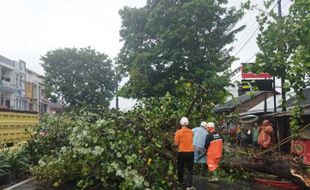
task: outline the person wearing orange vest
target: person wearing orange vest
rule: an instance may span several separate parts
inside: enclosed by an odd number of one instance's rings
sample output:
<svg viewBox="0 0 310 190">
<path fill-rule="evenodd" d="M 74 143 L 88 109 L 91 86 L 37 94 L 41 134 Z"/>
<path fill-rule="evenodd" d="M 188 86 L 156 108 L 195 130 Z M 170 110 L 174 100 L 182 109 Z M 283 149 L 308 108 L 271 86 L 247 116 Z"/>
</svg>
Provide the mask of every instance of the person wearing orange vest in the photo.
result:
<svg viewBox="0 0 310 190">
<path fill-rule="evenodd" d="M 215 130 L 215 124 L 212 122 L 208 122 L 207 125 L 208 134 L 206 138 L 205 145 L 206 154 L 207 158 L 207 164 L 209 171 L 213 172 L 214 171 L 218 168 L 218 165 L 222 156 L 223 140 L 222 136 L 217 132 Z"/>
<path fill-rule="evenodd" d="M 183 173 L 184 175 L 184 170 L 185 164 L 188 171 L 187 176 L 186 190 L 194 190 L 197 188 L 192 187 L 193 170 L 194 158 L 193 134 L 192 130 L 189 127 L 189 122 L 187 118 L 183 117 L 180 121 L 181 129 L 177 130 L 175 134 L 174 144 L 178 146 L 177 164 L 178 176 L 178 182 L 183 185 L 184 184 Z"/>
</svg>

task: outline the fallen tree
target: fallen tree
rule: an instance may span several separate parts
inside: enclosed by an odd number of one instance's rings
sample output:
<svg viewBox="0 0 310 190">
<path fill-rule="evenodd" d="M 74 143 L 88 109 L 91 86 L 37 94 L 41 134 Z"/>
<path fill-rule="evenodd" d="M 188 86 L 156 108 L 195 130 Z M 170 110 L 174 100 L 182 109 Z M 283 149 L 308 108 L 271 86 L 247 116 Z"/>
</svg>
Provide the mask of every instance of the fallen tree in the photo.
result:
<svg viewBox="0 0 310 190">
<path fill-rule="evenodd" d="M 182 113 L 174 110 L 179 101 L 168 96 L 160 101 L 150 100 L 130 111 L 124 112 L 107 110 L 85 111 L 64 113 L 61 115 L 44 118 L 28 147 L 34 164 L 32 171 L 40 182 L 48 186 L 61 186 L 69 183 L 78 189 L 85 189 L 93 187 L 113 187 L 121 189 L 175 189 L 176 147 L 173 146 L 173 137 L 179 117 Z M 300 168 L 294 166 L 288 157 L 279 157 L 279 159 L 260 157 L 250 158 L 246 156 L 239 156 L 237 152 L 232 151 L 231 155 L 225 154 L 223 158 L 223 167 L 230 168 L 237 170 L 245 169 L 249 171 L 258 171 L 273 174 L 285 179 L 296 180 L 299 185 L 308 184 L 304 179 L 308 179 L 304 174 L 300 172 Z"/>
<path fill-rule="evenodd" d="M 289 180 L 293 182 L 303 189 L 310 188 L 310 174 L 306 172 L 305 168 L 303 168 L 302 164 L 299 159 L 295 159 L 295 158 L 289 155 L 284 155 L 274 154 L 275 155 L 268 154 L 262 155 L 258 157 L 250 157 L 245 155 L 241 156 L 236 154 L 235 156 L 228 157 L 224 157 L 222 163 L 224 168 L 244 170 L 251 172 L 258 172 L 275 175 L 279 177 L 277 178 Z"/>
</svg>

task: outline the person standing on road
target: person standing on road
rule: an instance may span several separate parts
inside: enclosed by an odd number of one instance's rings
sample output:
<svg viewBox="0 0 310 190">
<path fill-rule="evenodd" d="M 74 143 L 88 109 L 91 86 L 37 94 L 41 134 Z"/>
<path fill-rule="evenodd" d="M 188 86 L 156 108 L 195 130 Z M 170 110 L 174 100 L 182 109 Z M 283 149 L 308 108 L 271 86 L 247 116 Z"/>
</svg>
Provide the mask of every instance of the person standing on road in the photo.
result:
<svg viewBox="0 0 310 190">
<path fill-rule="evenodd" d="M 258 147 L 258 135 L 259 127 L 257 122 L 255 122 L 252 129 L 252 139 L 253 145 L 254 147 Z"/>
<path fill-rule="evenodd" d="M 241 146 L 241 124 L 238 122 L 236 126 L 236 133 L 237 137 L 236 144 Z"/>
<path fill-rule="evenodd" d="M 240 132 L 241 130 L 240 135 L 241 138 L 240 139 L 240 146 L 245 146 L 248 140 L 247 132 L 248 130 L 244 125 L 240 127 Z"/>
<path fill-rule="evenodd" d="M 208 122 L 207 125 L 208 134 L 206 138 L 205 145 L 205 150 L 208 152 L 206 153 L 207 159 L 207 163 L 209 171 L 214 172 L 218 167 L 220 160 L 222 156 L 223 140 L 222 136 L 217 132 L 215 130 L 215 124 L 212 122 Z"/>
<path fill-rule="evenodd" d="M 272 137 L 273 129 L 269 121 L 270 120 L 264 120 L 262 124 L 262 127 L 261 125 L 259 129 L 258 144 L 264 149 L 265 149 L 269 148 L 272 144 Z"/>
<path fill-rule="evenodd" d="M 205 167 L 206 161 L 206 157 L 204 156 L 201 157 L 205 152 L 204 146 L 205 144 L 206 137 L 208 133 L 206 127 L 207 124 L 204 120 L 200 125 L 199 127 L 195 127 L 193 130 L 194 138 L 193 136 L 194 153 L 194 163 L 199 167 L 202 174 L 203 175 L 205 174 L 205 170 L 206 166 Z"/>
<path fill-rule="evenodd" d="M 193 132 L 189 127 L 189 122 L 188 118 L 184 117 L 180 120 L 181 129 L 177 130 L 175 137 L 174 144 L 178 146 L 177 166 L 178 174 L 178 182 L 183 185 L 184 184 L 184 180 L 183 176 L 184 172 L 185 165 L 188 171 L 187 176 L 186 190 L 194 190 L 197 188 L 192 187 L 193 170 L 194 158 L 194 153 L 193 136 Z"/>
</svg>

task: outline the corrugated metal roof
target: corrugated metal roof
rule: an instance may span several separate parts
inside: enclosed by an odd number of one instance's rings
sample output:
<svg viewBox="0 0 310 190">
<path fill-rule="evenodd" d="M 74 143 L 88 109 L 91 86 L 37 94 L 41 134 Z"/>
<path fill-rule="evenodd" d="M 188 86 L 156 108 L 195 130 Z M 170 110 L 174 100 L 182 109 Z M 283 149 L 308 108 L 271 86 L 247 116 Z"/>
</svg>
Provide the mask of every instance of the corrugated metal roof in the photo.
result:
<svg viewBox="0 0 310 190">
<path fill-rule="evenodd" d="M 310 88 L 307 88 L 303 90 L 303 94 L 305 99 L 304 98 L 301 102 L 301 106 L 303 107 L 306 106 L 310 104 Z M 296 103 L 296 96 L 295 96 L 291 97 L 291 98 L 287 100 L 287 107 L 293 107 Z"/>
<path fill-rule="evenodd" d="M 235 98 L 228 101 L 224 104 L 220 105 L 216 107 L 215 106 L 214 112 L 221 112 L 228 111 L 242 104 L 243 103 L 264 93 L 264 91 L 256 91 L 258 92 L 254 92 L 253 95 L 243 95 Z"/>
<path fill-rule="evenodd" d="M 270 110 L 272 113 L 274 110 L 274 96 L 269 96 L 271 97 L 268 97 L 266 101 L 267 105 L 267 110 Z M 260 111 L 264 111 L 264 101 L 261 102 L 247 111 L 251 112 Z M 280 94 L 281 95 L 276 95 L 276 105 L 280 105 L 282 101 L 282 95 Z"/>
<path fill-rule="evenodd" d="M 291 112 L 289 111 L 282 112 L 282 111 L 280 112 L 273 113 L 267 114 L 266 113 L 265 117 L 277 117 L 290 116 L 291 114 Z M 308 107 L 304 107 L 303 112 L 302 116 L 303 115 L 306 116 L 310 115 L 310 106 Z"/>
</svg>

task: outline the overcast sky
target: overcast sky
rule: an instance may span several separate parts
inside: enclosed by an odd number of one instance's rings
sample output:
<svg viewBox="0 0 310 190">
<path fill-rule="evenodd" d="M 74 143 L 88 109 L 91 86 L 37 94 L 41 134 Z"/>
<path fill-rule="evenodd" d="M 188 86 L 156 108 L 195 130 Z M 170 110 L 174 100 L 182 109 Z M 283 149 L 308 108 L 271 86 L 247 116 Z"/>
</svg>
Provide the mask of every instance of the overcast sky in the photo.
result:
<svg viewBox="0 0 310 190">
<path fill-rule="evenodd" d="M 101 52 L 108 54 L 112 58 L 116 57 L 121 47 L 119 32 L 121 25 L 121 18 L 117 12 L 125 6 L 136 7 L 145 6 L 146 0 L 0 0 L 0 54 L 15 61 L 20 59 L 25 60 L 28 68 L 40 74 L 44 73 L 40 64 L 40 56 L 51 50 L 58 48 L 71 47 L 83 47 L 90 46 Z M 237 41 L 233 44 L 235 48 L 233 54 L 241 58 L 233 65 L 236 66 L 241 62 L 250 61 L 254 61 L 254 55 L 258 50 L 255 39 L 257 33 L 252 33 L 259 27 L 254 18 L 258 14 L 258 10 L 247 12 L 240 24 L 247 24 L 247 28 L 237 35 Z M 282 5 L 285 13 L 289 6 L 291 0 L 282 0 Z M 242 0 L 230 0 L 230 5 L 238 7 Z M 262 6 L 262 0 L 258 0 L 260 8 Z M 253 34 L 252 38 L 249 37 Z"/>
<path fill-rule="evenodd" d="M 108 54 L 112 58 L 116 56 L 121 46 L 119 42 L 119 31 L 121 24 L 121 20 L 118 11 L 126 5 L 133 7 L 136 6 L 143 6 L 146 0 L 0 0 L 0 54 L 10 59 L 16 60 L 21 59 L 27 62 L 27 67 L 43 75 L 43 69 L 39 66 L 40 56 L 45 54 L 49 50 L 66 47 L 83 47 L 90 46 L 101 52 Z"/>
<path fill-rule="evenodd" d="M 39 66 L 40 56 L 45 54 L 49 50 L 66 47 L 82 47 L 91 46 L 99 51 L 108 54 L 111 58 L 115 58 L 121 47 L 119 40 L 119 31 L 121 24 L 121 20 L 118 11 L 125 6 L 136 7 L 140 7 L 145 5 L 146 0 L 0 0 L 0 54 L 10 59 L 16 60 L 21 59 L 27 62 L 27 67 L 43 75 L 43 69 Z M 241 23 L 246 23 L 248 27 L 238 35 L 238 41 L 234 44 L 236 53 L 249 38 L 258 25 L 256 24 L 255 17 L 258 11 L 252 11 L 247 13 Z M 242 62 L 251 58 L 257 50 L 255 38 L 256 34 L 238 54 Z M 242 0 L 231 0 L 230 5 L 235 6 L 239 6 Z M 290 0 L 282 0 L 284 6 Z"/>
</svg>

